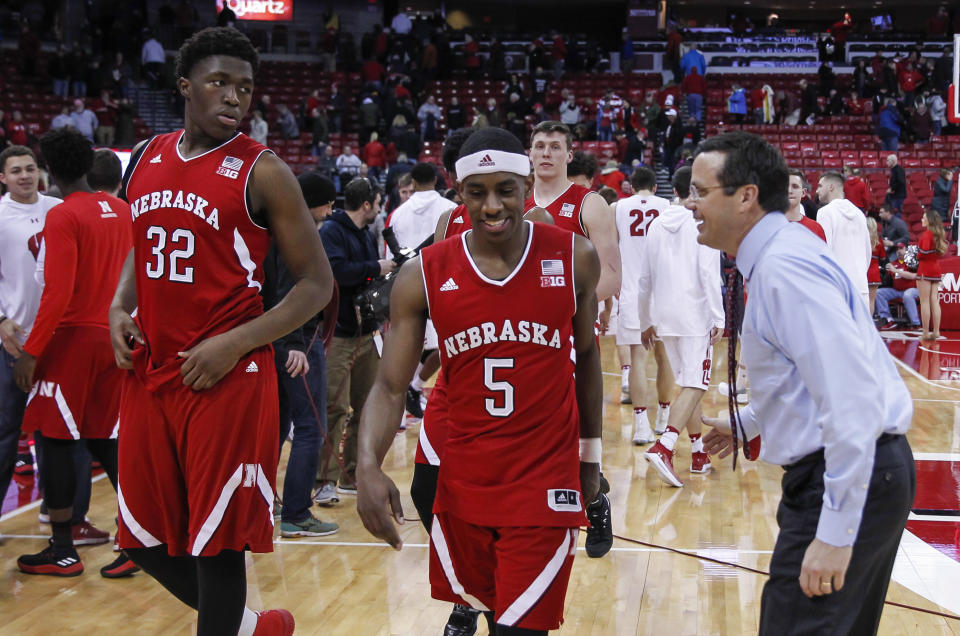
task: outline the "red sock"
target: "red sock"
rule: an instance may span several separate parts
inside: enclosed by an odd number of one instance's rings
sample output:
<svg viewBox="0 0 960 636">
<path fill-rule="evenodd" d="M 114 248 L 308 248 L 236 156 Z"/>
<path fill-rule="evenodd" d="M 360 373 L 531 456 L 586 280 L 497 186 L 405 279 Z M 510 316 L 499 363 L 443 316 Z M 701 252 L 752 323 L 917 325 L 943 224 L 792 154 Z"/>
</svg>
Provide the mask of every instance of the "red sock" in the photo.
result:
<svg viewBox="0 0 960 636">
<path fill-rule="evenodd" d="M 635 414 L 639 414 L 644 412 L 646 409 L 646 407 L 634 407 L 633 411 L 634 411 Z"/>
<path fill-rule="evenodd" d="M 689 439 L 690 439 L 692 443 L 701 438 L 702 434 L 700 433 L 696 434 L 688 433 Z"/>
<path fill-rule="evenodd" d="M 659 402 L 660 409 L 661 408 L 667 408 L 670 406 L 670 402 Z"/>
<path fill-rule="evenodd" d="M 677 429 L 672 426 L 668 426 L 666 429 L 665 434 L 670 433 L 676 434 L 678 437 L 679 433 L 678 429 Z"/>
<path fill-rule="evenodd" d="M 621 369 L 622 371 L 631 369 L 631 365 L 621 365 Z"/>
</svg>

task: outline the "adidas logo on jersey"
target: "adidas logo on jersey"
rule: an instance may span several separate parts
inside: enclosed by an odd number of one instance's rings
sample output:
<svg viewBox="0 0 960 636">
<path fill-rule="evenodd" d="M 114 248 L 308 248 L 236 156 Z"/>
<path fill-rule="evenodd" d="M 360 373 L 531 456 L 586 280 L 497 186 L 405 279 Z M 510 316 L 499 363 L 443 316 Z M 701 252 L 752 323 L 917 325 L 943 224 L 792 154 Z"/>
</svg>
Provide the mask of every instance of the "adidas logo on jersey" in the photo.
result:
<svg viewBox="0 0 960 636">
<path fill-rule="evenodd" d="M 577 512 L 581 510 L 581 506 L 579 492 L 575 490 L 561 489 L 549 489 L 547 492 L 547 503 L 549 508 L 555 511 L 562 512 Z"/>
<path fill-rule="evenodd" d="M 440 288 L 440 291 L 451 291 L 459 289 L 458 285 L 455 282 L 451 276 Z"/>
<path fill-rule="evenodd" d="M 462 215 L 458 215 L 452 222 L 452 223 L 457 224 L 463 224 L 464 222 L 463 217 Z"/>
<path fill-rule="evenodd" d="M 149 163 L 154 164 L 160 164 L 161 162 L 161 154 L 158 154 L 151 159 Z"/>
<path fill-rule="evenodd" d="M 259 368 L 255 361 L 251 361 L 246 368 L 245 372 L 248 373 L 255 373 L 259 371 Z"/>
<path fill-rule="evenodd" d="M 495 166 L 496 164 L 494 160 L 489 155 L 485 155 L 478 164 L 478 167 L 482 167 Z"/>
</svg>

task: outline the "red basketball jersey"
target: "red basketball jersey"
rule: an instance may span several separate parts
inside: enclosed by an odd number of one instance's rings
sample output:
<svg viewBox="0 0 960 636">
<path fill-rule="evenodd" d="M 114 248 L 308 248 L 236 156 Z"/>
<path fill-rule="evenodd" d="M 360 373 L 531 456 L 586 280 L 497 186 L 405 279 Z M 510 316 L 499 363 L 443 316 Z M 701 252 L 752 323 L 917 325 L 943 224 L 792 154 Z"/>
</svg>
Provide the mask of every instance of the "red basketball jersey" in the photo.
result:
<svg viewBox="0 0 960 636">
<path fill-rule="evenodd" d="M 449 429 L 443 452 L 434 511 L 449 512 L 471 523 L 488 526 L 575 526 L 585 524 L 579 481 L 579 422 L 572 365 L 572 321 L 576 308 L 573 265 L 573 237 L 569 232 L 549 226 L 527 223 L 528 241 L 519 265 L 502 281 L 485 278 L 468 253 L 466 239 L 469 233 L 431 246 L 421 253 L 423 275 L 431 316 L 438 333 L 442 364 L 448 387 Z"/>
<path fill-rule="evenodd" d="M 525 211 L 529 212 L 534 207 L 540 206 L 552 215 L 555 226 L 586 237 L 587 235 L 581 218 L 583 203 L 586 198 L 592 191 L 587 188 L 570 182 L 568 188 L 551 202 L 536 202 L 535 192 L 525 201 Z"/>
<path fill-rule="evenodd" d="M 263 279 L 262 265 L 270 242 L 268 230 L 252 221 L 246 193 L 250 172 L 259 156 L 269 150 L 242 133 L 200 155 L 187 159 L 181 155 L 178 147 L 183 131 L 156 136 L 148 143 L 128 179 L 127 194 L 133 220 L 137 297 L 137 319 L 146 342 L 145 350 L 134 351 L 135 372 L 152 389 L 179 376 L 180 360 L 177 356 L 203 340 L 244 323 L 263 313 L 263 304 L 259 294 Z"/>
<path fill-rule="evenodd" d="M 472 223 L 466 206 L 462 204 L 451 211 L 447 221 L 444 235 L 444 239 L 461 234 L 472 228 Z"/>
</svg>

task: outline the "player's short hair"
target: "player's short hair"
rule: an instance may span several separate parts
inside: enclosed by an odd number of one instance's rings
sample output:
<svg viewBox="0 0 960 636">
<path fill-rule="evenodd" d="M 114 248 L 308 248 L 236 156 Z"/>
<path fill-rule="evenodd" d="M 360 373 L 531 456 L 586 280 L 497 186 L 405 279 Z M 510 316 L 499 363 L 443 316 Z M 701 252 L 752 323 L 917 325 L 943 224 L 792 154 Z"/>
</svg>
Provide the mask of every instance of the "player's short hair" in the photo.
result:
<svg viewBox="0 0 960 636">
<path fill-rule="evenodd" d="M 35 153 L 28 147 L 20 145 L 11 145 L 4 149 L 0 154 L 0 173 L 5 172 L 6 162 L 9 158 L 19 156 L 28 156 L 36 162 L 37 160 Z"/>
<path fill-rule="evenodd" d="M 678 196 L 682 199 L 688 198 L 690 194 L 690 186 L 692 175 L 692 168 L 689 166 L 683 166 L 676 170 L 671 180 L 671 183 Z"/>
<path fill-rule="evenodd" d="M 619 198 L 616 190 L 608 186 L 604 185 L 598 191 L 598 193 L 604 200 L 608 205 L 616 202 Z"/>
<path fill-rule="evenodd" d="M 571 130 L 567 125 L 555 120 L 546 120 L 536 125 L 532 130 L 530 138 L 531 146 L 534 138 L 538 134 L 542 134 L 560 133 L 564 135 L 566 143 L 566 149 L 571 151 L 573 140 Z"/>
<path fill-rule="evenodd" d="M 596 158 L 593 154 L 578 150 L 573 153 L 572 159 L 567 165 L 567 176 L 570 178 L 582 175 L 592 181 L 597 172 L 598 166 Z"/>
<path fill-rule="evenodd" d="M 802 188 L 806 190 L 810 190 L 810 184 L 806 177 L 805 173 L 801 169 L 797 168 L 788 168 L 788 178 L 792 176 L 796 176 L 800 178 Z"/>
<path fill-rule="evenodd" d="M 258 52 L 247 37 L 235 29 L 227 27 L 209 27 L 195 33 L 183 43 L 178 52 L 176 62 L 176 73 L 177 77 L 187 78 L 195 65 L 202 60 L 209 57 L 219 55 L 233 57 L 249 62 L 255 75 L 258 69 L 259 63 Z"/>
<path fill-rule="evenodd" d="M 654 191 L 656 189 L 657 179 L 656 175 L 651 169 L 644 166 L 637 166 L 634 170 L 630 178 L 631 184 L 635 191 L 644 190 Z"/>
<path fill-rule="evenodd" d="M 420 162 L 413 167 L 410 173 L 413 181 L 420 185 L 429 185 L 437 180 L 437 175 L 436 170 L 432 164 L 425 162 Z"/>
<path fill-rule="evenodd" d="M 834 183 L 838 185 L 842 188 L 845 182 L 843 175 L 836 171 L 826 171 L 820 175 L 820 181 L 825 181 Z"/>
<path fill-rule="evenodd" d="M 697 150 L 697 155 L 709 152 L 716 152 L 724 155 L 724 163 L 717 176 L 727 195 L 731 195 L 740 186 L 750 184 L 757 186 L 759 206 L 767 212 L 786 210 L 789 205 L 787 194 L 788 188 L 788 176 L 787 167 L 780 153 L 768 142 L 759 136 L 741 131 L 733 131 L 712 137 L 701 142 Z"/>
<path fill-rule="evenodd" d="M 95 190 L 112 191 L 120 186 L 122 179 L 122 165 L 119 158 L 114 151 L 107 149 L 99 149 L 94 152 L 92 167 L 87 173 L 87 181 L 91 188 Z"/>
<path fill-rule="evenodd" d="M 49 131 L 40 140 L 40 150 L 49 171 L 54 176 L 65 181 L 75 181 L 88 173 L 93 164 L 94 155 L 92 144 L 82 133 L 70 126 Z"/>
<path fill-rule="evenodd" d="M 371 179 L 363 177 L 356 177 L 345 186 L 343 191 L 344 195 L 345 209 L 349 211 L 359 210 L 365 202 L 374 203 L 378 194 L 382 194 L 380 188 Z"/>
<path fill-rule="evenodd" d="M 451 175 L 455 174 L 455 164 L 463 144 L 475 131 L 473 128 L 460 128 L 449 133 L 444 141 L 441 157 L 443 166 Z"/>
</svg>

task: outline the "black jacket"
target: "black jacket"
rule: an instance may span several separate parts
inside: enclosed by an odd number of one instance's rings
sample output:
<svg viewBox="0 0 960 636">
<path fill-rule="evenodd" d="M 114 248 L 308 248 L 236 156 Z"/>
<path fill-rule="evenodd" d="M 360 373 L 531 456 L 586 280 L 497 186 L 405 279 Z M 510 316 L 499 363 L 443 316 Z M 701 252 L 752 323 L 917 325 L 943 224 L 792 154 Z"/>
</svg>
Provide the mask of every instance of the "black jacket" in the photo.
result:
<svg viewBox="0 0 960 636">
<path fill-rule="evenodd" d="M 366 323 L 358 327 L 353 299 L 357 292 L 371 279 L 380 276 L 380 269 L 375 238 L 367 228 L 358 228 L 344 210 L 337 210 L 321 225 L 320 234 L 335 279 L 339 287 L 339 310 L 334 335 L 338 337 L 355 337 L 371 333 L 377 329 L 379 325 Z"/>
<path fill-rule="evenodd" d="M 882 233 L 882 237 L 889 240 L 895 245 L 887 250 L 894 249 L 897 243 L 909 244 L 910 240 L 910 233 L 905 221 L 898 217 L 893 216 L 886 222 Z"/>
<path fill-rule="evenodd" d="M 889 188 L 892 192 L 891 196 L 894 198 L 906 198 L 906 179 L 904 169 L 899 165 L 894 165 L 890 171 Z"/>
</svg>

